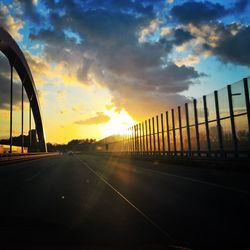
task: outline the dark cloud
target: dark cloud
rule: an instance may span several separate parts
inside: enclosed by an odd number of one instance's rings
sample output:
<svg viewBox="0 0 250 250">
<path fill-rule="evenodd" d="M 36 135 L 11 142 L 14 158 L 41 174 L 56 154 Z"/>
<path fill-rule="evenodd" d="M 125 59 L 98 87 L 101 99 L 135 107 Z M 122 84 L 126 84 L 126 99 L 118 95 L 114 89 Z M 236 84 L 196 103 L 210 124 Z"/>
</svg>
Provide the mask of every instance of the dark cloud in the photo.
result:
<svg viewBox="0 0 250 250">
<path fill-rule="evenodd" d="M 88 73 L 92 64 L 94 61 L 93 59 L 85 58 L 83 58 L 83 61 L 80 67 L 78 68 L 77 73 L 77 77 L 79 80 L 80 81 L 84 81 L 88 82 Z"/>
<path fill-rule="evenodd" d="M 3 109 L 9 109 L 10 101 L 10 78 L 7 78 L 0 74 L 0 108 Z M 15 82 L 13 82 L 13 105 L 21 107 L 21 84 L 19 84 Z"/>
<path fill-rule="evenodd" d="M 0 109 L 9 109 L 10 101 L 10 66 L 7 58 L 0 52 Z M 20 108 L 21 106 L 21 82 L 19 79 L 18 75 L 17 75 L 14 70 L 13 95 L 13 105 Z M 25 102 L 27 101 L 25 97 Z"/>
<path fill-rule="evenodd" d="M 228 15 L 237 13 L 241 12 L 245 10 L 249 3 L 249 1 L 247 0 L 236 0 L 233 6 L 229 8 L 227 8 L 223 5 L 219 3 L 214 3 L 207 1 L 202 2 L 194 1 L 189 1 L 185 2 L 182 4 L 174 6 L 171 10 L 171 13 L 175 19 L 181 23 L 185 24 L 192 23 L 197 25 L 209 22 L 225 16 Z"/>
<path fill-rule="evenodd" d="M 194 38 L 193 34 L 192 36 L 191 33 L 180 28 L 179 28 L 175 30 L 174 33 L 175 38 L 174 42 L 176 45 L 180 45 L 192 39 L 193 38 Z"/>
<path fill-rule="evenodd" d="M 234 7 L 231 9 L 234 10 L 236 12 L 240 12 L 244 11 L 249 4 L 249 0 L 236 0 Z"/>
<path fill-rule="evenodd" d="M 0 50 L 0 69 L 1 69 L 0 73 L 5 73 L 5 74 L 9 72 L 10 72 L 10 65 L 8 60 L 6 56 L 5 58 L 5 56 Z"/>
<path fill-rule="evenodd" d="M 37 24 L 39 24 L 43 21 L 44 21 L 42 16 L 39 11 L 38 13 L 37 7 L 32 0 L 15 0 L 15 4 L 20 8 L 22 12 L 22 16 Z"/>
<path fill-rule="evenodd" d="M 75 122 L 75 124 L 82 125 L 91 125 L 102 124 L 108 122 L 110 119 L 111 118 L 102 112 L 98 112 L 97 111 L 96 116 L 89 118 L 85 120 L 80 120 Z"/>
<path fill-rule="evenodd" d="M 123 108 L 128 109 L 129 101 L 131 101 L 133 105 L 137 105 L 136 99 L 131 96 L 140 96 L 141 100 L 149 103 L 154 102 L 155 98 L 159 93 L 163 93 L 165 98 L 167 94 L 172 93 L 173 95 L 186 89 L 198 79 L 203 76 L 193 68 L 177 66 L 167 59 L 175 44 L 179 45 L 193 38 L 190 33 L 179 28 L 175 30 L 173 40 L 162 39 L 154 42 L 139 42 L 139 34 L 142 29 L 149 26 L 152 20 L 157 19 L 157 15 L 148 1 L 140 2 L 136 1 L 89 1 L 84 4 L 62 0 L 57 3 L 53 2 L 51 3 L 47 2 L 47 6 L 55 6 L 51 10 L 48 18 L 51 24 L 50 28 L 31 33 L 30 38 L 35 41 L 43 41 L 44 45 L 44 50 L 47 60 L 55 62 L 66 62 L 71 72 L 74 72 L 80 81 L 84 84 L 91 84 L 90 75 L 94 76 L 95 80 L 103 86 L 109 89 L 113 97 L 113 101 L 116 106 L 120 106 L 119 98 L 123 100 L 127 99 Z M 63 31 L 66 29 L 69 30 L 81 38 L 82 43 L 78 44 L 73 40 L 68 38 Z M 66 14 L 62 15 L 53 10 L 58 9 L 59 4 Z M 96 6 L 97 2 L 101 3 Z"/>
<path fill-rule="evenodd" d="M 246 27 L 241 28 L 237 34 L 235 35 L 230 34 L 222 39 L 221 40 L 218 45 L 214 48 L 210 48 L 209 45 L 206 45 L 206 48 L 209 49 L 223 61 L 228 63 L 228 62 L 250 66 L 250 52 L 249 48 L 250 40 L 250 27 L 248 26 L 244 26 Z"/>
<path fill-rule="evenodd" d="M 212 3 L 207 1 L 203 2 L 190 1 L 186 2 L 185 2 L 181 5 L 177 5 L 172 8 L 171 13 L 178 21 L 185 24 L 190 23 L 198 24 L 201 23 L 205 23 L 212 20 L 219 18 L 227 14 L 228 10 L 222 5 L 218 3 Z"/>
</svg>

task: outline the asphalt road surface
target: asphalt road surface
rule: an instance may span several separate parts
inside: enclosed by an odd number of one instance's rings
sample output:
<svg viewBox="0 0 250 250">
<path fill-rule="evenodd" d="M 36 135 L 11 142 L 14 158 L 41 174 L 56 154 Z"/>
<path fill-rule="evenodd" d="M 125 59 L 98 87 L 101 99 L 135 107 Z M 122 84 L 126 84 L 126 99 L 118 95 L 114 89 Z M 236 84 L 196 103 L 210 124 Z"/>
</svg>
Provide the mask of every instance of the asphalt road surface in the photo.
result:
<svg viewBox="0 0 250 250">
<path fill-rule="evenodd" d="M 133 247 L 140 249 L 180 249 L 180 247 L 191 249 L 250 249 L 250 174 L 231 171 L 187 167 L 153 162 L 138 161 L 126 159 L 110 158 L 91 155 L 64 155 L 32 160 L 26 162 L 0 166 L 0 245 L 17 246 L 23 245 L 30 246 L 58 247 L 98 249 L 129 249 Z"/>
</svg>

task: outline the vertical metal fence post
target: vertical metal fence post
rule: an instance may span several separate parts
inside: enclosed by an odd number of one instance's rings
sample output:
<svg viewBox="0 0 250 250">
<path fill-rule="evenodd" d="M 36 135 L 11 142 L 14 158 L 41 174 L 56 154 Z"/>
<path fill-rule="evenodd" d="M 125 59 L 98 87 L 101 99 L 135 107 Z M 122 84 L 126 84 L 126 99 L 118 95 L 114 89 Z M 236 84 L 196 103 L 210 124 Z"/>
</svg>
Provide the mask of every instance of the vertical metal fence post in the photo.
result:
<svg viewBox="0 0 250 250">
<path fill-rule="evenodd" d="M 231 85 L 229 85 L 227 86 L 228 94 L 229 104 L 230 116 L 231 122 L 232 134 L 234 149 L 235 157 L 238 157 L 238 145 L 236 132 L 235 125 L 234 117 L 233 104 L 232 96 Z"/>
<path fill-rule="evenodd" d="M 123 136 L 124 142 L 124 146 L 123 151 L 126 156 L 127 152 L 127 132 L 125 129 Z"/>
<path fill-rule="evenodd" d="M 149 150 L 147 149 L 149 149 L 148 146 L 148 131 L 147 120 L 145 120 L 145 124 L 146 138 L 146 153 L 148 156 L 149 151 L 148 153 Z"/>
<path fill-rule="evenodd" d="M 145 133 L 144 128 L 144 122 L 140 123 L 142 124 L 142 129 L 143 143 L 143 155 L 145 155 L 145 135 L 144 131 Z"/>
<path fill-rule="evenodd" d="M 131 126 L 130 129 L 130 144 L 131 156 L 133 153 L 133 126 Z"/>
<path fill-rule="evenodd" d="M 152 130 L 153 134 L 153 141 L 154 151 L 153 153 L 155 156 L 156 152 L 156 147 L 155 134 L 155 129 L 154 116 L 152 119 L 152 126 L 153 132 Z"/>
<path fill-rule="evenodd" d="M 130 153 L 132 156 L 133 152 L 133 126 L 131 126 L 130 129 Z"/>
<path fill-rule="evenodd" d="M 196 99 L 193 100 L 194 108 L 195 124 L 196 133 L 196 137 L 197 149 L 198 156 L 200 156 L 200 144 L 199 133 L 198 120 L 197 107 L 197 103 Z"/>
<path fill-rule="evenodd" d="M 122 153 L 125 153 L 126 148 L 125 144 L 127 143 L 125 141 L 126 137 L 125 139 L 125 134 L 122 134 L 122 150 L 121 148 Z"/>
<path fill-rule="evenodd" d="M 171 110 L 172 114 L 172 125 L 173 129 L 172 127 L 173 131 L 173 137 L 174 151 L 174 152 L 175 157 L 177 153 L 176 152 L 176 135 L 175 131 L 176 133 L 175 128 L 175 122 L 174 113 L 174 109 Z"/>
<path fill-rule="evenodd" d="M 170 137 L 169 124 L 168 111 L 166 113 L 166 125 L 167 135 L 168 149 L 168 154 L 169 156 L 171 152 Z"/>
<path fill-rule="evenodd" d="M 136 128 L 134 124 L 133 129 L 133 155 L 137 154 L 136 153 L 136 131 L 135 133 L 136 129 L 134 128 Z"/>
<path fill-rule="evenodd" d="M 186 125 L 187 133 L 188 149 L 188 155 L 191 156 L 191 146 L 190 133 L 189 120 L 188 105 L 189 104 L 185 103 L 185 107 L 186 119 Z"/>
<path fill-rule="evenodd" d="M 163 115 L 161 112 L 161 124 L 162 138 L 162 147 L 163 155 L 165 155 L 165 147 L 164 132 L 164 126 L 163 119 Z"/>
<path fill-rule="evenodd" d="M 130 126 L 128 129 L 128 156 L 130 153 Z"/>
<path fill-rule="evenodd" d="M 135 126 L 135 153 L 137 156 L 138 152 L 138 137 L 137 124 Z"/>
<path fill-rule="evenodd" d="M 157 133 L 157 138 L 158 148 L 158 152 L 160 156 L 161 154 L 160 139 L 159 130 L 159 119 L 157 114 L 156 119 Z"/>
<path fill-rule="evenodd" d="M 135 145 L 134 130 L 134 126 L 132 126 L 131 129 L 131 141 L 132 151 L 132 155 L 134 155 L 135 149 Z"/>
<path fill-rule="evenodd" d="M 14 64 L 10 63 L 11 75 L 11 81 L 10 85 L 11 83 L 10 90 L 10 145 L 9 152 L 12 153 L 12 146 L 13 142 L 12 133 L 12 127 L 13 121 L 12 123 L 13 113 L 13 65 Z"/>
<path fill-rule="evenodd" d="M 179 105 L 178 107 L 178 111 L 179 125 L 180 140 L 180 141 L 181 156 L 183 156 L 183 141 L 182 132 L 182 128 L 181 113 L 181 109 Z"/>
<path fill-rule="evenodd" d="M 126 129 L 125 134 L 125 154 L 128 155 L 128 140 L 129 142 L 128 137 L 128 129 Z"/>
<path fill-rule="evenodd" d="M 149 144 L 150 148 L 150 155 L 152 155 L 152 140 L 151 136 L 152 138 L 151 131 L 151 121 L 152 120 L 148 119 L 149 129 L 149 136 L 150 146 Z"/>
<path fill-rule="evenodd" d="M 216 111 L 216 115 L 217 127 L 218 137 L 220 153 L 220 157 L 224 157 L 223 139 L 222 134 L 222 129 L 220 119 L 219 100 L 218 102 L 218 91 L 214 91 L 215 107 Z"/>
<path fill-rule="evenodd" d="M 244 90 L 245 94 L 246 106 L 247 113 L 248 125 L 248 143 L 250 143 L 250 105 L 249 94 L 248 83 L 248 79 L 246 78 L 243 79 L 244 85 Z M 250 154 L 249 155 L 250 157 Z"/>
<path fill-rule="evenodd" d="M 207 156 L 210 157 L 211 157 L 211 147 L 210 136 L 209 131 L 208 116 L 207 104 L 206 100 L 206 96 L 203 96 L 203 101 L 204 111 L 205 125 L 206 133 L 207 147 L 208 151 Z"/>
<path fill-rule="evenodd" d="M 142 136 L 141 123 L 139 123 L 139 128 L 140 138 L 139 136 L 140 140 L 140 154 L 142 155 L 143 154 L 142 145 Z"/>
</svg>

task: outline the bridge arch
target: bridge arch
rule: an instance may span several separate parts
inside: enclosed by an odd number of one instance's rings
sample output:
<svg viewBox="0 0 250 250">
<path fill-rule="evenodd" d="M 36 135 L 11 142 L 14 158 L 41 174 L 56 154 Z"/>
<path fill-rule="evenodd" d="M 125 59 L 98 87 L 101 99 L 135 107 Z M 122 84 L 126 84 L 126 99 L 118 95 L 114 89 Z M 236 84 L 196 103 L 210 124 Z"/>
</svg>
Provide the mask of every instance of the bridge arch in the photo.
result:
<svg viewBox="0 0 250 250">
<path fill-rule="evenodd" d="M 20 79 L 28 97 L 33 115 L 34 120 L 36 127 L 39 143 L 40 151 L 47 152 L 47 149 L 45 137 L 45 132 L 43 127 L 43 123 L 42 119 L 40 106 L 39 103 L 38 96 L 33 77 L 31 71 L 23 53 L 18 45 L 12 37 L 4 28 L 0 27 L 0 51 L 8 58 L 11 68 L 11 72 L 13 75 L 13 69 L 14 67 Z"/>
</svg>

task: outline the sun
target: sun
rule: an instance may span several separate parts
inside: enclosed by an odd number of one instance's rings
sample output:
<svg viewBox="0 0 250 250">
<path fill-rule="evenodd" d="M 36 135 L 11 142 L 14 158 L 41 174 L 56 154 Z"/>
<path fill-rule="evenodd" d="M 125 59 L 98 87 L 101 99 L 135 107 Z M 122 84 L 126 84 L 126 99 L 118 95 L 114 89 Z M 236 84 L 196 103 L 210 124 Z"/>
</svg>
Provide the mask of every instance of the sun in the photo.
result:
<svg viewBox="0 0 250 250">
<path fill-rule="evenodd" d="M 131 116 L 124 110 L 119 111 L 121 112 L 116 112 L 112 110 L 110 110 L 105 112 L 110 118 L 109 122 L 106 123 L 104 127 L 103 133 L 103 137 L 106 137 L 112 135 L 123 134 L 128 127 L 132 126 L 135 122 Z"/>
</svg>

